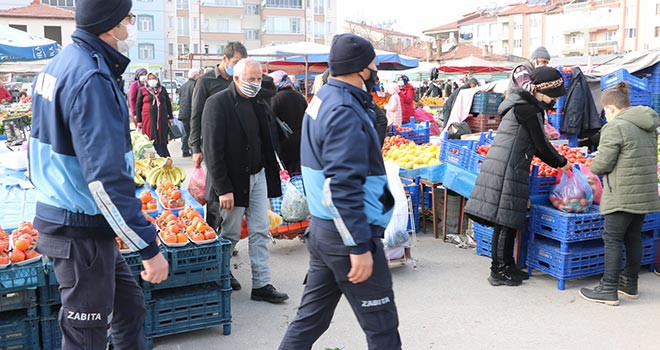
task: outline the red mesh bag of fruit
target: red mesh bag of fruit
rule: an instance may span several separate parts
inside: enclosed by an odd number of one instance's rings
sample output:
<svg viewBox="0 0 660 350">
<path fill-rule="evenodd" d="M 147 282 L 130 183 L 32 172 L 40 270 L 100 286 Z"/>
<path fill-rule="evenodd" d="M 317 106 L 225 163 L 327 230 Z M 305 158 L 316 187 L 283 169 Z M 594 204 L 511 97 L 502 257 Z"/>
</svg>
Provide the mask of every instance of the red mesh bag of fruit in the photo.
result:
<svg viewBox="0 0 660 350">
<path fill-rule="evenodd" d="M 560 181 L 553 189 L 550 193 L 549 198 L 554 207 L 562 211 L 569 213 L 578 213 L 587 211 L 589 207 L 593 204 L 593 191 L 585 175 L 580 170 L 576 165 L 572 171 L 558 173 L 558 178 L 561 177 Z"/>
</svg>

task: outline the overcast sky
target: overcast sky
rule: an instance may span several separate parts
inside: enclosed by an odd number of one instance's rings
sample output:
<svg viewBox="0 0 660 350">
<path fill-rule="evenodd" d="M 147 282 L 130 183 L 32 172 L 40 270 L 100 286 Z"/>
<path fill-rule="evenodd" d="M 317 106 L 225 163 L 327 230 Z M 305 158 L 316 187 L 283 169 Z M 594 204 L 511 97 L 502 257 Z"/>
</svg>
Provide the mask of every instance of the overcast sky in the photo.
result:
<svg viewBox="0 0 660 350">
<path fill-rule="evenodd" d="M 364 19 L 368 24 L 396 20 L 392 29 L 411 34 L 422 35 L 422 31 L 428 29 L 451 22 L 461 17 L 461 15 L 470 12 L 478 7 L 496 3 L 510 3 L 516 0 L 396 0 L 338 0 L 338 15 L 340 19 Z"/>
</svg>

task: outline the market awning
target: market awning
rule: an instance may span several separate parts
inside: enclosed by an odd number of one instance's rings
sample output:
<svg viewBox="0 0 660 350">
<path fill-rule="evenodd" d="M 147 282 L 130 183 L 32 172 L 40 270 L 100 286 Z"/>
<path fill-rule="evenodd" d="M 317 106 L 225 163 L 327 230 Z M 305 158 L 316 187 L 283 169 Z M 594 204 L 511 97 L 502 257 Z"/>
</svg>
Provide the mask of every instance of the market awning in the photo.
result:
<svg viewBox="0 0 660 350">
<path fill-rule="evenodd" d="M 438 70 L 446 73 L 463 74 L 493 73 L 494 72 L 506 72 L 511 70 L 511 68 L 502 65 L 498 63 L 485 60 L 474 56 L 470 56 L 459 60 L 447 61 L 442 65 L 438 67 Z"/>
<path fill-rule="evenodd" d="M 6 25 L 0 25 L 0 62 L 30 61 L 48 59 L 54 57 L 61 49 L 60 45 L 56 42 L 52 40 L 30 34 L 10 27 Z"/>
</svg>

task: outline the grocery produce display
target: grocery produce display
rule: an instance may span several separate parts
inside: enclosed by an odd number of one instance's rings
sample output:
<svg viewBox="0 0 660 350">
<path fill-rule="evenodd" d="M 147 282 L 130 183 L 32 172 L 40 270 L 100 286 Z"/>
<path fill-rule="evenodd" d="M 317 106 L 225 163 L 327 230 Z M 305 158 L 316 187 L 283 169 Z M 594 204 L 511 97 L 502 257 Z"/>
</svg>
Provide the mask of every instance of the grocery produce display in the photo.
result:
<svg viewBox="0 0 660 350">
<path fill-rule="evenodd" d="M 145 190 L 140 193 L 139 198 L 141 200 L 142 206 L 142 210 L 145 211 L 150 212 L 156 210 L 157 210 L 157 202 L 156 198 L 153 197 L 151 191 L 147 190 Z"/>
<path fill-rule="evenodd" d="M 131 131 L 131 139 L 134 157 L 137 159 L 153 158 L 155 156 L 156 152 L 153 146 L 153 141 L 150 141 L 147 136 L 138 131 Z"/>
<path fill-rule="evenodd" d="M 149 171 L 146 177 L 146 181 L 150 186 L 155 188 L 164 183 L 169 183 L 174 186 L 178 186 L 185 180 L 186 176 L 185 171 L 182 167 L 174 166 L 171 158 L 167 158 L 164 164 L 160 166 L 157 166 Z"/>
<path fill-rule="evenodd" d="M 418 104 L 422 106 L 443 106 L 444 104 L 444 99 L 441 97 L 434 97 L 424 96 L 426 97 L 422 97 L 419 101 Z"/>
<path fill-rule="evenodd" d="M 175 247 L 185 246 L 190 241 L 197 244 L 209 243 L 217 239 L 217 235 L 211 226 L 206 223 L 200 213 L 189 206 L 179 212 L 178 217 L 168 210 L 163 211 L 156 219 L 156 223 L 159 229 L 160 238 L 165 245 Z"/>
<path fill-rule="evenodd" d="M 12 263 L 20 264 L 32 262 L 37 260 L 42 256 L 35 250 L 38 237 L 38 231 L 28 222 L 22 222 L 20 226 L 11 233 L 11 238 L 12 248 L 9 256 Z"/>
<path fill-rule="evenodd" d="M 9 256 L 9 249 L 10 245 L 9 240 L 9 234 L 0 227 L 0 269 L 7 267 L 10 263 Z"/>
<path fill-rule="evenodd" d="M 181 192 L 178 186 L 169 181 L 164 181 L 156 188 L 156 192 L 159 198 L 161 204 L 164 208 L 171 209 L 180 209 L 184 207 L 186 203 L 182 196 Z"/>
<path fill-rule="evenodd" d="M 589 166 L 591 163 L 592 158 L 587 158 L 583 152 L 578 148 L 572 148 L 565 145 L 555 145 L 555 147 L 559 153 L 568 159 L 568 161 L 574 164 L 583 164 Z M 530 168 L 530 174 L 534 166 L 539 166 L 538 176 L 544 177 L 545 176 L 555 176 L 558 174 L 558 170 L 549 166 L 538 157 L 534 156 Z M 490 149 L 490 145 L 477 146 L 477 153 L 483 156 L 487 155 Z"/>
<path fill-rule="evenodd" d="M 372 97 L 374 102 L 381 108 L 384 108 L 384 105 L 388 102 L 391 95 L 388 93 L 381 93 L 371 92 Z"/>
<path fill-rule="evenodd" d="M 439 159 L 440 151 L 440 147 L 436 145 L 426 144 L 422 145 L 418 145 L 413 142 L 404 143 L 400 139 L 390 140 L 389 145 L 387 138 L 384 145 L 388 145 L 387 151 L 384 150 L 384 159 L 394 161 L 401 167 L 407 169 L 417 169 L 423 167 L 441 164 Z"/>
</svg>

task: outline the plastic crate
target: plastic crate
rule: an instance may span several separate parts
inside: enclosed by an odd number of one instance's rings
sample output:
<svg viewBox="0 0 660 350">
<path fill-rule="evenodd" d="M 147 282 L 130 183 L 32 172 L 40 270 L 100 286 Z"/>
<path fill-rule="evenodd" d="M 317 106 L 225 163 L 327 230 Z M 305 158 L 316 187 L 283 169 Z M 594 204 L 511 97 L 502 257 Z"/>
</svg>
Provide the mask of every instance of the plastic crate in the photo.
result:
<svg viewBox="0 0 660 350">
<path fill-rule="evenodd" d="M 128 253 L 122 254 L 126 262 L 134 277 L 139 280 L 140 274 L 143 269 L 143 267 L 140 255 L 138 252 L 132 252 Z"/>
<path fill-rule="evenodd" d="M 45 278 L 44 267 L 40 260 L 33 263 L 21 266 L 15 265 L 11 265 L 7 268 L 0 270 L 0 293 L 4 294 L 34 288 L 45 285 Z"/>
<path fill-rule="evenodd" d="M 655 230 L 660 229 L 660 212 L 653 212 L 655 213 L 650 213 L 646 214 L 642 227 L 642 232 L 651 231 Z"/>
<path fill-rule="evenodd" d="M 599 210 L 597 206 L 592 206 L 587 213 L 566 213 L 549 206 L 537 205 L 531 205 L 529 230 L 536 234 L 555 239 L 564 242 L 574 242 L 597 239 L 601 237 L 604 225 L 604 216 L 600 214 Z"/>
<path fill-rule="evenodd" d="M 631 90 L 629 93 L 630 101 L 632 106 L 649 106 L 649 107 L 653 105 L 653 96 L 651 91 L 645 91 Z"/>
<path fill-rule="evenodd" d="M 562 112 L 566 107 L 566 99 L 567 101 L 566 95 L 559 97 L 556 101 L 554 108 L 557 110 L 555 111 Z"/>
<path fill-rule="evenodd" d="M 36 315 L 36 308 L 32 309 L 28 309 L 35 313 L 30 315 L 30 311 L 22 310 L 14 311 L 3 313 L 0 319 L 0 349 L 23 350 L 36 350 L 40 349 L 39 330 L 39 321 Z"/>
<path fill-rule="evenodd" d="M 145 298 L 150 299 L 154 295 L 149 291 L 189 286 L 194 285 L 212 282 L 223 282 L 223 277 L 227 283 L 230 272 L 229 268 L 230 250 L 231 244 L 229 240 L 220 239 L 219 241 L 208 245 L 188 247 L 178 248 L 166 248 L 169 253 L 166 257 L 170 263 L 170 269 L 168 278 L 164 281 L 158 284 L 154 284 L 144 281 L 140 282 L 145 292 Z M 194 250 L 201 250 L 200 255 L 196 256 L 200 261 L 190 258 L 193 257 L 190 253 L 191 248 Z M 178 265 L 174 265 L 173 261 L 177 261 Z M 173 257 L 172 261 L 169 257 Z"/>
<path fill-rule="evenodd" d="M 493 227 L 485 226 L 473 221 L 474 238 L 476 242 L 476 253 L 483 256 L 492 257 L 492 247 Z M 528 232 L 523 232 L 521 242 L 521 246 L 518 252 L 519 254 L 516 262 L 517 266 L 521 268 L 526 266 L 527 250 L 527 243 L 529 236 Z"/>
<path fill-rule="evenodd" d="M 43 349 L 61 349 L 62 339 L 62 332 L 61 328 L 59 324 L 58 317 L 56 310 L 54 310 L 47 316 L 42 315 L 40 319 L 40 335 L 41 345 Z"/>
<path fill-rule="evenodd" d="M 5 312 L 14 310 L 32 308 L 37 306 L 37 298 L 35 289 L 26 289 L 24 290 L 17 291 L 6 293 L 0 293 L 0 312 Z"/>
<path fill-rule="evenodd" d="M 620 69 L 616 71 L 601 77 L 601 90 L 605 90 L 614 87 L 618 83 L 623 81 L 627 82 L 631 89 L 635 89 L 639 90 L 648 91 L 649 89 L 648 80 L 644 78 L 639 78 L 631 74 L 625 69 Z"/>
<path fill-rule="evenodd" d="M 419 178 L 415 178 L 414 180 L 410 180 L 402 178 L 401 180 L 404 186 L 404 190 L 407 196 L 411 201 L 415 226 L 415 231 L 419 231 L 420 219 L 419 211 L 420 203 L 420 197 L 421 187 L 419 184 Z M 408 220 L 408 225 L 407 229 L 412 231 L 412 226 L 410 220 Z"/>
<path fill-rule="evenodd" d="M 223 325 L 223 333 L 228 336 L 231 332 L 231 289 L 222 289 L 216 284 L 208 284 L 191 287 L 154 292 L 154 300 L 147 302 L 147 313 L 145 319 L 145 330 L 148 337 L 157 337 L 203 329 L 216 326 Z"/>
<path fill-rule="evenodd" d="M 475 116 L 469 116 L 466 120 L 472 132 L 487 132 L 490 130 L 497 130 L 502 120 L 501 116 L 497 114 L 479 114 Z"/>
<path fill-rule="evenodd" d="M 501 93 L 489 92 L 483 92 L 474 95 L 472 106 L 470 110 L 471 113 L 496 114 L 498 113 L 498 108 L 503 100 L 503 96 Z"/>
<path fill-rule="evenodd" d="M 548 123 L 560 132 L 561 128 L 562 118 L 563 120 L 563 114 L 557 110 L 553 110 L 554 114 L 549 111 L 547 115 L 547 119 Z"/>
<path fill-rule="evenodd" d="M 568 140 L 568 146 L 574 148 L 579 146 L 579 143 L 578 136 L 574 134 L 562 134 L 564 133 L 560 134 L 560 139 L 563 140 Z"/>
<path fill-rule="evenodd" d="M 453 164 L 462 168 L 468 169 L 474 153 L 476 154 L 477 141 L 469 140 L 457 140 L 443 139 L 440 155 L 440 161 Z"/>
<path fill-rule="evenodd" d="M 573 74 L 571 69 L 566 67 L 566 68 L 562 66 L 558 66 L 557 69 L 560 73 L 561 74 L 564 81 L 564 85 L 567 89 L 569 87 L 572 80 L 572 76 Z"/>
<path fill-rule="evenodd" d="M 411 128 L 412 130 L 408 131 L 396 132 L 395 126 L 392 126 L 391 131 L 393 135 L 399 135 L 408 140 L 410 140 L 418 144 L 424 144 L 430 142 L 430 123 L 427 121 L 422 123 L 416 124 L 415 122 L 415 118 L 411 117 L 409 123 L 405 123 L 400 126 L 406 128 Z"/>
<path fill-rule="evenodd" d="M 532 173 L 530 175 L 529 196 L 548 195 L 554 186 L 556 182 L 556 178 L 553 176 L 538 176 L 538 166 L 534 165 L 532 169 Z"/>
</svg>

